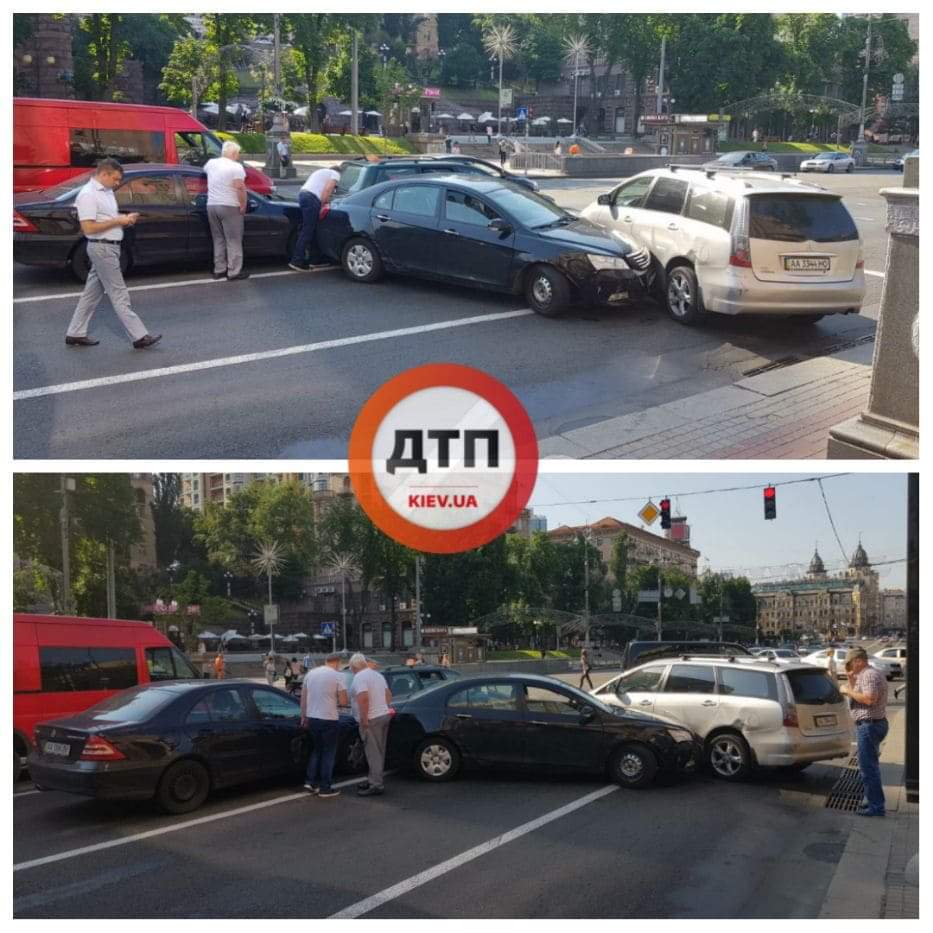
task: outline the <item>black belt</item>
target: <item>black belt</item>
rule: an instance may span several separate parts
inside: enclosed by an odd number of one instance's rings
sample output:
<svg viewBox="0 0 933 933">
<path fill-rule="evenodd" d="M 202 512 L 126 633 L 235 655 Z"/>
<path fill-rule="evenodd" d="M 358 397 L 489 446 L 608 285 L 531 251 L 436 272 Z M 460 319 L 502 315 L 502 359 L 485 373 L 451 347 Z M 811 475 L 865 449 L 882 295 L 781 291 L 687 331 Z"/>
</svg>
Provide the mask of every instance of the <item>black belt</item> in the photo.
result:
<svg viewBox="0 0 933 933">
<path fill-rule="evenodd" d="M 866 723 L 871 722 L 880 722 L 887 721 L 887 717 L 882 717 L 877 719 L 867 718 L 863 718 L 856 720 L 856 724 Z"/>
<path fill-rule="evenodd" d="M 120 240 L 113 240 L 98 238 L 88 238 L 89 242 L 96 243 L 105 243 L 113 245 L 121 245 L 122 241 Z"/>
</svg>

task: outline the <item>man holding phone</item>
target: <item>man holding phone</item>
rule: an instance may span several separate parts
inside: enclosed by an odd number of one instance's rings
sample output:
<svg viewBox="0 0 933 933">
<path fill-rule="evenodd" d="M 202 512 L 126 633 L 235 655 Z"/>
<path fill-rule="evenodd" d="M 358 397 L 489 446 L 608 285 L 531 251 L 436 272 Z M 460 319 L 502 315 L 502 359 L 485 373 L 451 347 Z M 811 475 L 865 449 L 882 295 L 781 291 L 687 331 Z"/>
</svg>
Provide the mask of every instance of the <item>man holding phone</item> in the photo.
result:
<svg viewBox="0 0 933 933">
<path fill-rule="evenodd" d="M 87 253 L 90 264 L 90 270 L 82 293 L 66 333 L 65 345 L 85 347 L 99 345 L 99 340 L 88 338 L 87 333 L 90 322 L 102 297 L 106 294 L 122 324 L 126 329 L 136 349 L 145 349 L 154 345 L 161 339 L 161 335 L 150 337 L 144 324 L 132 309 L 129 293 L 124 281 L 120 261 L 124 227 L 135 225 L 139 213 L 120 214 L 114 192 L 122 183 L 123 169 L 119 162 L 109 157 L 99 160 L 95 174 L 82 188 L 75 201 L 80 226 L 87 240 Z"/>
</svg>

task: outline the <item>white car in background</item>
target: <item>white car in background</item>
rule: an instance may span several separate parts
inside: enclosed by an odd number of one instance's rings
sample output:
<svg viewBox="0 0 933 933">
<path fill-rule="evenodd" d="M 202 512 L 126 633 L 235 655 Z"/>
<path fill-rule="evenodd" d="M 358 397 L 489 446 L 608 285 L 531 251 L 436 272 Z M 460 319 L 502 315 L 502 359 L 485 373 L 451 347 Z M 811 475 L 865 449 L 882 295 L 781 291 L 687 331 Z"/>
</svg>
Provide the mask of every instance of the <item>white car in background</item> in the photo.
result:
<svg viewBox="0 0 933 933">
<path fill-rule="evenodd" d="M 853 728 L 845 700 L 828 674 L 802 662 L 785 665 L 752 657 L 686 656 L 649 661 L 612 679 L 590 692 L 607 704 L 640 712 L 646 712 L 681 723 L 693 730 L 704 742 L 706 762 L 716 776 L 734 782 L 747 776 L 757 766 L 803 769 L 815 761 L 849 756 Z"/>
<path fill-rule="evenodd" d="M 783 648 L 763 648 L 754 651 L 755 656 L 764 660 L 769 660 L 779 664 L 799 663 L 801 659 L 799 655 L 791 649 Z"/>
<path fill-rule="evenodd" d="M 869 657 L 869 665 L 883 673 L 889 682 L 904 673 L 900 661 L 873 657 Z M 806 656 L 801 659 L 804 663 L 811 664 L 824 669 L 829 669 L 829 659 L 827 655 L 827 649 L 821 649 Z M 845 662 L 850 648 L 834 648 L 834 657 L 837 679 L 846 677 Z"/>
<path fill-rule="evenodd" d="M 827 173 L 842 172 L 851 173 L 855 167 L 855 160 L 850 156 L 841 152 L 822 152 L 812 158 L 804 161 L 800 164 L 800 172 L 822 172 Z"/>
</svg>

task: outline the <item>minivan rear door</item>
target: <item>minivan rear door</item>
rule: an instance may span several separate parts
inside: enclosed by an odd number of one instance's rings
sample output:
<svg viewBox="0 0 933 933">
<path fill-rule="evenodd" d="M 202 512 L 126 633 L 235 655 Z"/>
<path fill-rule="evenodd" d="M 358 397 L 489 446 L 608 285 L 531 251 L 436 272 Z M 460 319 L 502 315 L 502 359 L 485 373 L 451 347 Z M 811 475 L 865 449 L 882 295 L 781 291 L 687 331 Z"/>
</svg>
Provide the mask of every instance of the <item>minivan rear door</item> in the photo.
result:
<svg viewBox="0 0 933 933">
<path fill-rule="evenodd" d="M 753 273 L 760 281 L 795 283 L 834 283 L 851 281 L 854 277 L 860 252 L 859 234 L 853 219 L 838 196 L 805 192 L 764 192 L 747 195 L 748 211 L 748 233 Z"/>
<path fill-rule="evenodd" d="M 833 735 L 848 731 L 850 727 L 850 717 L 843 697 L 827 671 L 817 668 L 809 667 L 787 670 L 782 674 L 792 702 L 796 705 L 800 733 L 806 736 Z"/>
</svg>

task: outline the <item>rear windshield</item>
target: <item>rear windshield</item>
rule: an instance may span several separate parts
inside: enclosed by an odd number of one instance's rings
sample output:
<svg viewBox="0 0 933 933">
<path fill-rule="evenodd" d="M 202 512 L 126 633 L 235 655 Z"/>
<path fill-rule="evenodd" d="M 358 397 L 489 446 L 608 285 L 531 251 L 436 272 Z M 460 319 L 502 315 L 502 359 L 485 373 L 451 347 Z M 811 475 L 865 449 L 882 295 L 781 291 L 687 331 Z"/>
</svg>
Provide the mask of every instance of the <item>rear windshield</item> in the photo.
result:
<svg viewBox="0 0 933 933">
<path fill-rule="evenodd" d="M 340 172 L 340 178 L 337 185 L 336 191 L 342 194 L 347 194 L 361 189 L 364 178 L 364 172 L 365 166 L 361 164 L 348 164 L 343 167 Z"/>
<path fill-rule="evenodd" d="M 49 200 L 63 200 L 67 198 L 74 192 L 82 187 L 87 183 L 94 174 L 94 171 L 87 171 L 72 177 L 61 183 L 52 187 L 43 190 L 43 195 Z"/>
<path fill-rule="evenodd" d="M 841 701 L 842 697 L 829 675 L 822 668 L 811 670 L 793 670 L 785 673 L 790 682 L 795 702 L 804 705 L 814 705 L 833 704 Z"/>
<path fill-rule="evenodd" d="M 789 194 L 762 194 L 749 197 L 750 211 L 750 237 L 769 241 L 796 242 L 813 241 L 822 243 L 858 240 L 858 233 L 853 219 L 839 198 L 830 196 Z"/>
<path fill-rule="evenodd" d="M 174 699 L 176 695 L 166 690 L 143 687 L 123 691 L 98 703 L 85 712 L 84 716 L 96 721 L 109 722 L 139 722 L 147 719 Z"/>
</svg>

